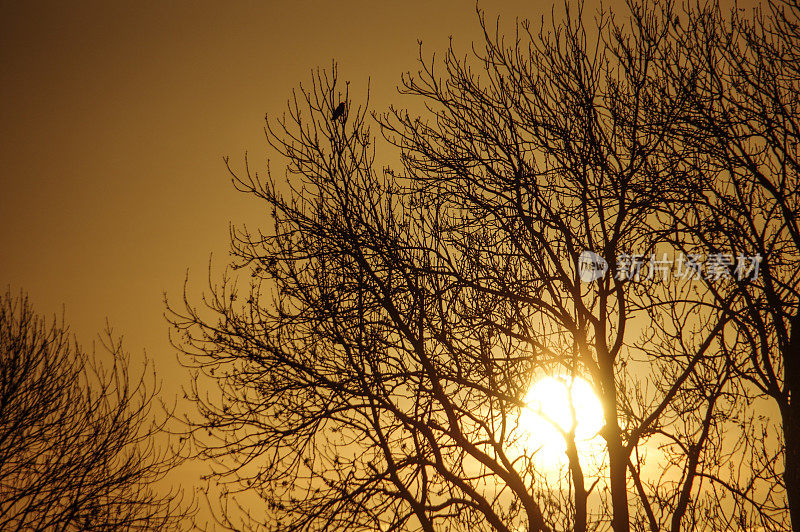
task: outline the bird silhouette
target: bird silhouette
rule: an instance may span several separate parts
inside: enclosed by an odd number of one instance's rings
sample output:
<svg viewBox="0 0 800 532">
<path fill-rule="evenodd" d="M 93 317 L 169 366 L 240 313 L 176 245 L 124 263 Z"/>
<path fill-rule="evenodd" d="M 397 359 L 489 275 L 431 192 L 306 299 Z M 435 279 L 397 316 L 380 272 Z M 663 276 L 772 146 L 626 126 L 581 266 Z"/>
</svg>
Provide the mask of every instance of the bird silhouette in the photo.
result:
<svg viewBox="0 0 800 532">
<path fill-rule="evenodd" d="M 345 102 L 341 102 L 333 112 L 331 116 L 331 120 L 334 121 L 343 115 L 345 107 Z"/>
</svg>

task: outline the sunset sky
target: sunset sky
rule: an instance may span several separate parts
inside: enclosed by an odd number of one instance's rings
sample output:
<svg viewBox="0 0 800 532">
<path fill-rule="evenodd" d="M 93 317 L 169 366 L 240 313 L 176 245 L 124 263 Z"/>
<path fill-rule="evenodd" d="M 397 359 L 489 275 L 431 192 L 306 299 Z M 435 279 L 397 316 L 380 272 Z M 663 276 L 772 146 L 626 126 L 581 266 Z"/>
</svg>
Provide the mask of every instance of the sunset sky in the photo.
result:
<svg viewBox="0 0 800 532">
<path fill-rule="evenodd" d="M 450 35 L 465 54 L 480 32 L 473 1 L 335 2 L 310 1 L 218 2 L 10 2 L 0 0 L 0 169 L 0 281 L 14 293 L 27 291 L 37 312 L 50 317 L 65 309 L 66 321 L 83 344 L 89 346 L 109 320 L 137 361 L 146 349 L 164 383 L 164 397 L 169 403 L 188 379 L 169 343 L 162 295 L 177 303 L 188 271 L 190 295 L 196 302 L 207 283 L 209 259 L 213 253 L 212 279 L 216 281 L 228 261 L 229 223 L 271 228 L 263 203 L 234 190 L 222 159 L 229 155 L 233 166 L 242 167 L 246 151 L 253 170 L 265 171 L 268 152 L 263 131 L 265 113 L 275 117 L 284 111 L 292 89 L 310 81 L 310 70 L 338 62 L 340 79 L 349 80 L 353 90 L 362 94 L 369 81 L 372 108 L 382 112 L 391 104 L 402 107 L 414 104 L 395 91 L 402 73 L 416 70 L 420 39 L 425 57 L 445 51 Z M 481 0 L 488 20 L 550 17 L 551 2 Z M 599 3 L 587 2 L 587 10 L 595 10 Z M 377 168 L 393 161 L 378 160 Z"/>
<path fill-rule="evenodd" d="M 65 304 L 67 320 L 83 342 L 91 342 L 108 317 L 134 354 L 147 349 L 164 372 L 178 371 L 163 318 L 162 293 L 179 298 L 187 268 L 196 289 L 205 281 L 210 253 L 220 269 L 227 259 L 228 222 L 256 224 L 266 220 L 257 201 L 234 191 L 221 158 L 228 154 L 236 167 L 248 151 L 254 169 L 265 169 L 264 114 L 281 114 L 292 88 L 310 79 L 310 69 L 340 63 L 340 76 L 361 92 L 370 80 L 373 109 L 384 110 L 390 103 L 407 104 L 395 91 L 401 73 L 417 68 L 418 39 L 426 53 L 443 52 L 450 34 L 463 50 L 479 35 L 473 2 L 429 2 L 417 0 L 400 2 L 215 2 L 52 2 L 0 3 L 0 166 L 0 279 L 14 291 L 27 290 L 39 312 L 58 315 Z M 551 3 L 485 0 L 480 3 L 489 20 L 550 17 Z"/>
<path fill-rule="evenodd" d="M 0 22 L 0 59 L 3 81 L 0 85 L 0 165 L 0 279 L 15 292 L 27 290 L 38 312 L 58 315 L 65 304 L 67 321 L 83 343 L 90 343 L 108 318 L 135 357 L 147 349 L 169 388 L 184 378 L 167 338 L 161 293 L 178 299 L 187 267 L 196 294 L 205 282 L 210 253 L 219 272 L 227 259 L 228 222 L 262 223 L 260 204 L 233 190 L 221 158 L 228 154 L 237 166 L 247 150 L 254 167 L 265 169 L 264 115 L 283 112 L 291 89 L 310 79 L 310 69 L 339 61 L 341 76 L 361 91 L 371 79 L 373 108 L 384 109 L 391 102 L 402 103 L 394 91 L 401 73 L 416 67 L 419 38 L 428 52 L 443 51 L 450 34 L 463 47 L 478 35 L 475 10 L 472 2 L 413 2 L 242 2 L 232 5 L 210 2 L 156 2 L 2 3 Z M 539 17 L 550 12 L 545 3 L 488 1 L 481 4 L 489 17 Z"/>
</svg>

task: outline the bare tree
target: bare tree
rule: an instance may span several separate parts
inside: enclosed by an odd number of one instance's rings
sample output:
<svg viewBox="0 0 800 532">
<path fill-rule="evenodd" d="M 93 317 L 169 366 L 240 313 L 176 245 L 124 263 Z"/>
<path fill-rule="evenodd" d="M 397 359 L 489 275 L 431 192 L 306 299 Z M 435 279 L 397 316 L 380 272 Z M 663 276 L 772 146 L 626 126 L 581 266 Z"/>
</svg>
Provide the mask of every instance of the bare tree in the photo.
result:
<svg viewBox="0 0 800 532">
<path fill-rule="evenodd" d="M 604 263 L 654 254 L 663 245 L 674 246 L 674 221 L 659 225 L 665 202 L 679 202 L 699 179 L 686 169 L 681 131 L 694 99 L 672 77 L 677 21 L 669 4 L 654 8 L 632 5 L 624 21 L 601 12 L 590 26 L 580 8 L 545 27 L 520 22 L 508 42 L 481 17 L 483 44 L 465 59 L 451 46 L 438 62 L 420 57 L 420 72 L 403 78 L 401 92 L 424 101 L 421 117 L 399 109 L 375 117 L 385 140 L 400 151 L 401 167 L 377 172 L 367 104 L 358 106 L 333 71 L 315 73 L 311 86 L 295 93 L 287 115 L 267 122 L 267 141 L 286 163 L 287 185 L 245 170 L 231 172 L 235 186 L 265 202 L 275 222 L 271 231 L 232 230 L 233 266 L 198 309 L 185 294 L 182 308 L 170 307 L 175 345 L 185 353 L 186 364 L 215 379 L 219 387 L 210 393 L 197 378 L 191 392 L 201 416 L 188 422 L 204 457 L 217 462 L 216 475 L 231 492 L 254 492 L 270 505 L 263 515 L 249 513 L 240 524 L 233 507 L 223 507 L 220 523 L 232 528 L 272 524 L 275 529 L 422 530 L 673 530 L 730 528 L 730 513 L 716 512 L 718 494 L 703 485 L 741 450 L 724 435 L 741 411 L 742 388 L 729 361 L 723 337 L 738 290 L 707 300 L 689 295 L 693 287 L 658 279 L 656 264 L 619 270 L 588 283 L 581 280 L 580 260 L 585 250 Z M 551 475 L 538 460 L 539 449 L 527 446 L 524 421 L 530 385 L 546 374 L 587 380 L 602 404 L 601 450 L 592 458 L 579 448 L 577 407 L 571 400 L 567 420 L 552 420 L 563 441 L 566 463 Z M 335 107 L 344 100 L 347 121 L 330 120 Z"/>
<path fill-rule="evenodd" d="M 128 356 L 108 329 L 104 346 L 110 355 L 111 365 L 107 368 L 96 357 L 86 354 L 73 340 L 64 324 L 49 324 L 35 314 L 26 298 L 6 292 L 0 299 L 0 527 L 4 530 L 159 530 L 176 528 L 188 514 L 177 493 L 161 495 L 154 486 L 177 462 L 177 456 L 168 449 L 159 450 L 158 439 L 164 423 L 154 421 L 152 409 L 158 389 L 148 386 L 147 366 L 138 379 L 130 376 Z"/>
<path fill-rule="evenodd" d="M 704 296 L 729 318 L 722 347 L 736 379 L 743 384 L 743 399 L 755 402 L 748 419 L 762 417 L 762 422 L 748 423 L 753 430 L 743 439 L 752 461 L 741 478 L 709 476 L 715 487 L 732 494 L 741 508 L 755 508 L 768 515 L 750 526 L 788 527 L 786 508 L 790 509 L 792 527 L 800 528 L 800 358 L 800 162 L 798 158 L 800 123 L 800 8 L 796 1 L 769 0 L 750 13 L 739 9 L 726 13 L 716 4 L 687 10 L 683 17 L 685 30 L 677 33 L 674 54 L 668 63 L 676 93 L 691 100 L 674 136 L 683 151 L 669 153 L 670 160 L 682 160 L 681 168 L 693 184 L 678 201 L 663 204 L 675 245 L 681 249 L 705 254 L 715 262 L 716 274 L 705 277 Z M 762 398 L 768 398 L 777 409 L 777 415 L 764 417 L 769 410 Z"/>
</svg>

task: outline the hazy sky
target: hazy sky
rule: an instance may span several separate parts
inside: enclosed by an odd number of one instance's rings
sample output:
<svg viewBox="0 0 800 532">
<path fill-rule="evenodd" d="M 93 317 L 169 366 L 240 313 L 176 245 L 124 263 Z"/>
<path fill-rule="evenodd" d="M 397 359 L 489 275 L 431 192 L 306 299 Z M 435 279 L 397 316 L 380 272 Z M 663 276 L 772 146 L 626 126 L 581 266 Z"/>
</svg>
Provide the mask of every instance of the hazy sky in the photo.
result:
<svg viewBox="0 0 800 532">
<path fill-rule="evenodd" d="M 465 45 L 477 35 L 475 10 L 472 2 L 242 2 L 232 5 L 208 2 L 136 2 L 2 2 L 0 10 L 0 169 L 0 281 L 14 290 L 27 290 L 39 312 L 59 314 L 64 303 L 67 319 L 83 342 L 89 343 L 109 318 L 135 355 L 146 348 L 166 377 L 177 371 L 163 318 L 162 291 L 179 298 L 186 269 L 197 288 L 204 282 L 209 255 L 213 251 L 220 267 L 226 259 L 229 222 L 260 221 L 260 204 L 232 189 L 221 158 L 228 154 L 238 164 L 247 149 L 259 170 L 267 153 L 263 133 L 263 115 L 282 112 L 290 89 L 309 78 L 309 69 L 339 61 L 341 76 L 362 88 L 370 77 L 376 108 L 397 100 L 394 90 L 401 72 L 415 67 L 418 38 L 430 52 L 444 49 L 449 34 Z M 488 14 L 540 16 L 545 4 L 526 2 L 483 2 Z"/>
<path fill-rule="evenodd" d="M 339 61 L 341 76 L 359 90 L 371 79 L 373 107 L 382 110 L 390 103 L 406 103 L 394 91 L 401 73 L 416 68 L 419 38 L 426 52 L 443 51 L 450 35 L 465 49 L 479 35 L 474 3 L 467 1 L 226 2 L 13 2 L 0 1 L 0 283 L 28 291 L 40 313 L 60 313 L 62 303 L 75 332 L 87 343 L 103 328 L 106 316 L 126 338 L 129 349 L 139 354 L 145 347 L 168 375 L 177 370 L 163 319 L 162 293 L 179 298 L 187 267 L 196 288 L 202 285 L 211 251 L 221 268 L 227 258 L 228 222 L 258 224 L 263 218 L 260 203 L 233 190 L 221 158 L 228 154 L 237 165 L 247 150 L 256 169 L 265 169 L 264 115 L 283 112 L 290 90 L 310 78 L 310 69 Z M 487 0 L 480 2 L 489 19 L 550 16 L 551 2 Z"/>
<path fill-rule="evenodd" d="M 282 113 L 291 89 L 310 79 L 310 69 L 339 61 L 341 78 L 351 80 L 351 87 L 362 90 L 371 79 L 373 107 L 384 110 L 390 102 L 401 103 L 394 91 L 401 73 L 416 67 L 419 38 L 428 52 L 444 50 L 450 34 L 464 48 L 479 35 L 473 2 L 241 2 L 234 5 L 208 2 L 0 2 L 0 284 L 28 292 L 38 312 L 51 316 L 66 308 L 66 319 L 85 346 L 94 339 L 108 318 L 137 360 L 145 349 L 155 362 L 168 402 L 187 379 L 168 341 L 161 293 L 179 300 L 187 267 L 195 299 L 205 281 L 211 252 L 219 273 L 227 260 L 229 222 L 255 224 L 268 221 L 260 203 L 233 190 L 221 158 L 227 154 L 238 166 L 247 150 L 254 168 L 265 169 L 264 115 Z M 536 2 L 482 2 L 489 17 L 539 16 L 550 9 Z M 202 463 L 190 467 L 206 472 Z"/>
<path fill-rule="evenodd" d="M 237 166 L 247 150 L 254 168 L 265 169 L 264 115 L 283 112 L 290 90 L 310 78 L 310 69 L 339 61 L 340 76 L 361 90 L 371 78 L 373 108 L 381 110 L 391 103 L 404 104 L 394 91 L 401 73 L 416 67 L 419 38 L 426 52 L 443 51 L 451 34 L 460 47 L 479 37 L 474 3 L 468 1 L 338 2 L 76 2 L 0 2 L 0 284 L 28 292 L 37 311 L 53 316 L 66 306 L 66 318 L 83 343 L 90 343 L 108 319 L 125 338 L 127 347 L 137 358 L 145 348 L 155 362 L 169 395 L 187 380 L 168 341 L 161 293 L 180 299 L 187 267 L 195 298 L 205 282 L 209 256 L 213 251 L 218 274 L 227 260 L 229 222 L 267 223 L 262 204 L 233 190 L 221 159 L 228 154 Z M 489 19 L 549 16 L 551 2 L 482 0 Z"/>
</svg>

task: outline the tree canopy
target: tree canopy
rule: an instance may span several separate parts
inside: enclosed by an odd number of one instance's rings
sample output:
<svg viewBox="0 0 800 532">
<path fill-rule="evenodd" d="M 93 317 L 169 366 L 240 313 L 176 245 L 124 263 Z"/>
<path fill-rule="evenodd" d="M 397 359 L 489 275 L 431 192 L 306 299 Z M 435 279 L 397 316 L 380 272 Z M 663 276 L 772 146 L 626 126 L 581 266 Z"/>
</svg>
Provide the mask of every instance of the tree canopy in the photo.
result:
<svg viewBox="0 0 800 532">
<path fill-rule="evenodd" d="M 752 13 L 725 13 L 717 5 L 676 10 L 672 4 L 628 4 L 626 13 L 586 13 L 580 5 L 539 24 L 522 21 L 507 35 L 479 14 L 483 40 L 465 57 L 452 46 L 428 60 L 421 47 L 419 71 L 402 76 L 399 101 L 417 100 L 417 114 L 400 105 L 379 114 L 352 95 L 335 67 L 313 72 L 311 83 L 294 92 L 287 113 L 267 121 L 267 142 L 283 164 L 287 181 L 229 166 L 235 187 L 265 203 L 274 223 L 270 229 L 231 231 L 233 263 L 198 306 L 186 295 L 183 305 L 169 307 L 175 342 L 188 366 L 201 370 L 217 384 L 208 391 L 199 377 L 190 390 L 200 415 L 186 420 L 203 457 L 217 462 L 216 476 L 232 492 L 251 492 L 264 501 L 265 511 L 222 504 L 218 517 L 224 527 L 285 530 L 677 530 L 781 529 L 800 522 L 795 401 L 798 317 L 797 4 L 775 1 Z M 566 393 L 567 420 L 549 419 L 564 455 L 544 462 L 542 445 L 527 423 L 532 385 L 549 375 L 568 387 L 588 382 L 602 409 L 601 428 L 589 437 L 579 434 L 579 405 Z M 399 164 L 376 163 L 376 143 L 395 149 Z M 585 260 L 603 271 L 587 280 Z"/>
<path fill-rule="evenodd" d="M 104 337 L 104 353 L 88 353 L 75 342 L 64 323 L 48 323 L 35 313 L 27 298 L 6 293 L 0 297 L 0 528 L 7 530 L 68 531 L 87 530 L 164 530 L 189 525 L 190 508 L 183 503 L 181 492 L 163 493 L 155 486 L 180 460 L 174 449 L 165 445 L 169 442 L 164 429 L 169 413 L 158 414 L 157 389 L 146 365 L 140 375 L 131 372 L 128 355 L 110 329 Z"/>
</svg>

